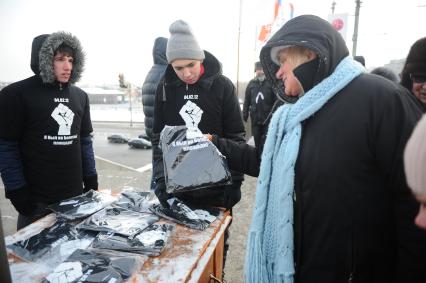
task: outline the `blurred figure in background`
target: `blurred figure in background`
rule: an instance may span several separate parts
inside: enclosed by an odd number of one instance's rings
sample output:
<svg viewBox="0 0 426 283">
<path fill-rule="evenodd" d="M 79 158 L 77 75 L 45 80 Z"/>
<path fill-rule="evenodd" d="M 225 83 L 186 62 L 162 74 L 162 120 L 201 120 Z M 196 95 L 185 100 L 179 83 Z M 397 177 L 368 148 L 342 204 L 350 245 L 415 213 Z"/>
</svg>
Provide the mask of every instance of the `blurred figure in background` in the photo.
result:
<svg viewBox="0 0 426 283">
<path fill-rule="evenodd" d="M 371 74 L 375 74 L 383 77 L 388 79 L 392 81 L 392 82 L 399 83 L 399 79 L 397 75 L 390 69 L 385 67 L 377 67 L 370 72 Z"/>
<path fill-rule="evenodd" d="M 153 48 L 152 52 L 154 65 L 151 68 L 147 74 L 142 87 L 142 98 L 144 117 L 144 122 L 146 135 L 151 141 L 152 135 L 154 112 L 155 94 L 160 81 L 166 69 L 168 64 L 166 56 L 167 38 L 161 37 L 157 37 L 154 42 Z"/>
<path fill-rule="evenodd" d="M 406 60 L 405 64 L 401 73 L 401 84 L 406 88 L 411 91 L 414 96 L 422 103 L 423 107 L 423 112 L 426 112 L 426 36 L 416 41 L 411 47 Z"/>
<path fill-rule="evenodd" d="M 415 219 L 416 225 L 426 230 L 426 116 L 425 114 L 415 128 L 409 140 L 408 141 L 405 149 L 404 158 L 405 171 L 407 182 L 417 200 L 420 202 L 420 209 Z"/>
<path fill-rule="evenodd" d="M 269 121 L 268 116 L 271 111 L 276 100 L 276 96 L 273 91 L 270 82 L 266 80 L 261 63 L 256 61 L 255 66 L 255 77 L 248 84 L 245 93 L 245 98 L 243 108 L 243 118 L 246 123 L 250 114 L 252 133 L 256 147 L 261 149 L 263 146 L 262 138 L 266 133 Z"/>
<path fill-rule="evenodd" d="M 157 37 L 154 42 L 153 51 L 152 49 L 153 60 L 154 64 L 149 71 L 142 86 L 142 102 L 143 106 L 144 118 L 145 132 L 147 137 L 151 142 L 154 122 L 154 112 L 155 96 L 157 88 L 166 69 L 168 64 L 166 54 L 167 42 L 167 38 L 161 37 Z M 151 183 L 151 190 L 155 190 L 155 185 L 154 174 L 152 174 Z M 154 168 L 154 159 L 151 160 Z"/>
</svg>

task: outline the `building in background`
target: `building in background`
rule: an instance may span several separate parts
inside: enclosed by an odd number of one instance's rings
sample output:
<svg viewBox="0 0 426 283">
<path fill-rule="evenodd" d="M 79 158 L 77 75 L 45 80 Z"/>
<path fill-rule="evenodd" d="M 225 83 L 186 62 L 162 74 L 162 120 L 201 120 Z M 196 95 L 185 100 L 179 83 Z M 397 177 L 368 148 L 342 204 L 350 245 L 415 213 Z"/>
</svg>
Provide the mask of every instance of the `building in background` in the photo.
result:
<svg viewBox="0 0 426 283">
<path fill-rule="evenodd" d="M 88 95 L 89 96 L 90 104 L 115 104 L 120 103 L 125 101 L 125 97 L 126 93 L 123 91 L 119 89 L 107 89 L 95 87 L 90 87 L 92 88 L 82 88 Z"/>
</svg>

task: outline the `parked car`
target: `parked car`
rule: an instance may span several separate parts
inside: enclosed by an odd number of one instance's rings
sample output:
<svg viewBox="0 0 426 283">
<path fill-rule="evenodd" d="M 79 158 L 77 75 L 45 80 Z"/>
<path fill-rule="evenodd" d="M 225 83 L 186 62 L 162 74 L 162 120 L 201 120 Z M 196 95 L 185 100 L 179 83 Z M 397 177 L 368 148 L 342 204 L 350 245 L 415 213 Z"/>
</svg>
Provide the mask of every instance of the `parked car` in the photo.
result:
<svg viewBox="0 0 426 283">
<path fill-rule="evenodd" d="M 109 142 L 114 143 L 127 143 L 128 141 L 128 139 L 122 135 L 120 134 L 113 134 L 107 137 L 107 138 Z"/>
<path fill-rule="evenodd" d="M 145 139 L 141 138 L 133 138 L 128 141 L 128 145 L 132 148 L 149 149 L 153 148 L 151 142 Z"/>
<path fill-rule="evenodd" d="M 140 138 L 150 141 L 150 138 L 145 134 L 141 134 L 137 137 Z"/>
</svg>

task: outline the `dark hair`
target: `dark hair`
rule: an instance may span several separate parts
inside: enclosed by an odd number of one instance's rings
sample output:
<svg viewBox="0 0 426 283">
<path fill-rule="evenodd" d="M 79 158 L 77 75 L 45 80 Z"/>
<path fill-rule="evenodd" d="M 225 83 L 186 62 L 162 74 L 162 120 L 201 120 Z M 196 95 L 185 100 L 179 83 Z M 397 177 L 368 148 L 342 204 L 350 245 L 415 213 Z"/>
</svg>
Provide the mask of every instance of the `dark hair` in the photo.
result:
<svg viewBox="0 0 426 283">
<path fill-rule="evenodd" d="M 388 79 L 394 82 L 398 83 L 399 81 L 399 79 L 395 72 L 394 73 L 391 69 L 384 67 L 378 67 L 374 69 L 370 72 L 370 73 L 378 75 Z"/>
<path fill-rule="evenodd" d="M 62 43 L 55 51 L 55 55 L 59 53 L 61 53 L 71 57 L 74 57 L 74 49 L 72 48 L 68 45 L 64 43 Z"/>
</svg>

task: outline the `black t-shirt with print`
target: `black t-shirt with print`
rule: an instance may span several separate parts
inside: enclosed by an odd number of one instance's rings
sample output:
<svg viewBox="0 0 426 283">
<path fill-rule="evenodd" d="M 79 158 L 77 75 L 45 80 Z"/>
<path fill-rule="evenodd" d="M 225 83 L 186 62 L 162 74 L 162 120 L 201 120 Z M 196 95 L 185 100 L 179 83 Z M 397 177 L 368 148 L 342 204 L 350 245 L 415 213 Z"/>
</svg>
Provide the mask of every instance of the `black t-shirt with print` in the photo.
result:
<svg viewBox="0 0 426 283">
<path fill-rule="evenodd" d="M 74 86 L 42 83 L 40 78 L 35 76 L 10 85 L 2 90 L 0 97 L 0 138 L 11 141 L 18 141 L 24 176 L 35 202 L 53 203 L 82 193 L 82 163 L 80 141 L 80 137 L 88 136 L 92 130 L 88 98 L 85 92 Z"/>
</svg>

